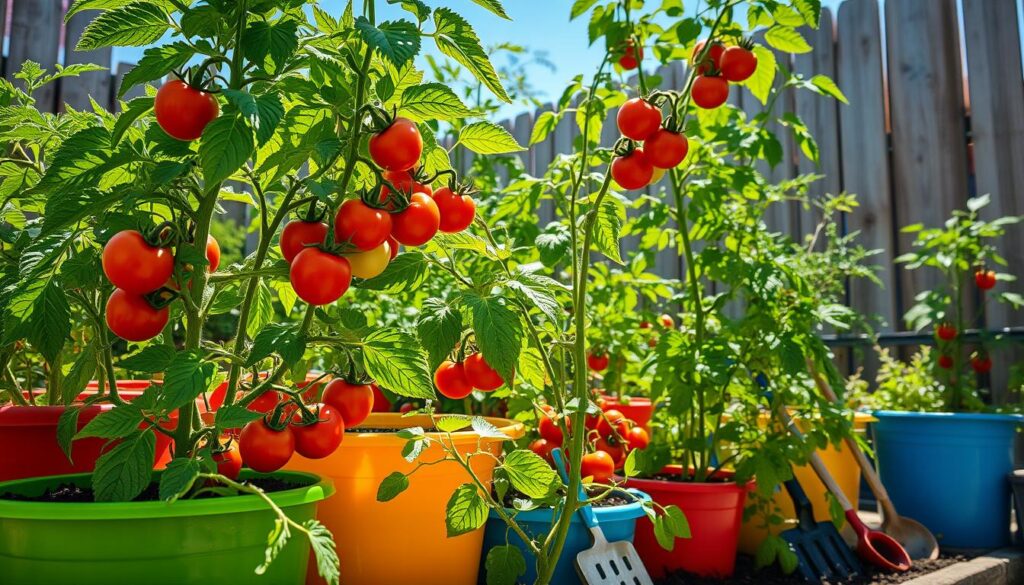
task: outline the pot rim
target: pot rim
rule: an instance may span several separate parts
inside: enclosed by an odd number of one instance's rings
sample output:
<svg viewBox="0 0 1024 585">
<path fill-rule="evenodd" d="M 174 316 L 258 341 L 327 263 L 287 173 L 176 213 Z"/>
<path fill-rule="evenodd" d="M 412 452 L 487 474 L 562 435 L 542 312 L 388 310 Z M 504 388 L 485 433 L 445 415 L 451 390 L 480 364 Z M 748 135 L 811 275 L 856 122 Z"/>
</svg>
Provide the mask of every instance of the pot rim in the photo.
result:
<svg viewBox="0 0 1024 585">
<path fill-rule="evenodd" d="M 122 502 L 33 502 L 0 499 L 0 518 L 9 519 L 44 520 L 128 520 L 204 516 L 250 512 L 269 509 L 262 499 L 251 493 L 237 496 L 212 498 L 197 500 L 179 500 L 170 505 L 164 501 Z M 275 477 L 296 481 L 309 480 L 311 485 L 266 494 L 278 505 L 283 508 L 318 502 L 332 495 L 335 491 L 332 481 L 311 473 L 292 471 L 278 471 L 267 475 L 244 469 L 240 478 Z M 87 483 L 91 477 L 91 473 L 76 474 L 30 478 L 0 482 L 0 494 L 21 486 L 47 486 L 62 483 Z M 153 472 L 153 480 L 157 481 L 163 470 Z"/>
<path fill-rule="evenodd" d="M 1019 424 L 1024 424 L 1024 415 L 1008 413 L 972 413 L 938 412 L 895 411 L 887 410 L 874 410 L 871 414 L 879 419 L 895 419 L 899 418 L 910 419 L 953 420 L 995 422 L 1013 422 Z"/>
<path fill-rule="evenodd" d="M 399 430 L 415 427 L 428 427 L 434 424 L 429 415 L 404 416 L 400 413 L 372 413 L 361 424 L 351 428 L 355 430 L 362 428 L 394 428 L 395 432 L 358 433 L 347 430 L 341 448 L 381 446 L 403 447 L 408 440 L 397 436 Z M 450 433 L 454 445 L 472 444 L 479 440 L 488 443 L 518 439 L 526 434 L 524 423 L 508 419 L 493 417 L 481 417 L 507 436 L 507 438 L 491 437 L 484 437 L 472 430 L 458 431 Z M 448 433 L 440 432 L 428 432 L 424 435 L 434 439 L 447 439 Z"/>
<path fill-rule="evenodd" d="M 622 505 L 613 506 L 591 507 L 597 516 L 599 523 L 637 519 L 645 515 L 643 508 L 644 503 L 652 501 L 651 496 L 645 492 L 635 488 L 622 487 L 621 490 L 637 497 L 638 500 Z M 548 521 L 552 520 L 554 509 L 545 507 L 527 511 L 519 511 L 509 508 L 504 508 L 508 512 L 514 514 L 516 519 L 529 522 Z M 488 518 L 495 519 L 502 519 L 495 509 L 490 509 Z M 572 522 L 577 523 L 582 521 L 578 514 L 574 514 Z"/>
<path fill-rule="evenodd" d="M 756 487 L 756 479 L 750 479 L 743 485 L 731 480 L 735 473 L 730 470 L 721 470 L 717 473 L 729 478 L 731 481 L 712 482 L 672 481 L 654 478 L 627 478 L 625 485 L 634 486 L 646 492 L 658 489 L 670 491 L 705 492 L 712 492 L 725 489 L 731 491 L 735 490 L 750 491 Z M 675 474 L 681 474 L 682 465 L 669 465 L 662 468 L 662 473 Z"/>
</svg>

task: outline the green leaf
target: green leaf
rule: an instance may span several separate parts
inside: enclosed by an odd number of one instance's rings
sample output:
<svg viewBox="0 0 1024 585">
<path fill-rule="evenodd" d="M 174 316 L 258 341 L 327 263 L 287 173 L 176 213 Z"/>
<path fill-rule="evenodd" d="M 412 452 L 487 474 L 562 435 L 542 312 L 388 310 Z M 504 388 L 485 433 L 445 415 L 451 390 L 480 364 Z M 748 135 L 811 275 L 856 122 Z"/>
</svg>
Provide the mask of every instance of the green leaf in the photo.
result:
<svg viewBox="0 0 1024 585">
<path fill-rule="evenodd" d="M 20 277 L 24 279 L 33 279 L 45 274 L 52 273 L 60 258 L 71 248 L 76 232 L 69 230 L 63 230 L 40 235 L 27 245 L 21 255 L 18 268 Z"/>
<path fill-rule="evenodd" d="M 170 346 L 153 344 L 147 346 L 138 353 L 121 359 L 118 363 L 118 366 L 124 369 L 136 372 L 151 373 L 157 373 L 166 371 L 174 359 L 176 354 L 175 348 Z"/>
<path fill-rule="evenodd" d="M 597 3 L 597 0 L 575 0 L 571 8 L 570 15 L 570 20 L 573 20 L 586 13 L 593 5 Z"/>
<path fill-rule="evenodd" d="M 446 511 L 446 522 L 447 534 L 449 538 L 471 532 L 483 526 L 488 516 L 488 507 L 475 485 L 466 483 L 460 486 L 452 495 L 447 504 Z"/>
<path fill-rule="evenodd" d="M 391 329 L 380 329 L 370 333 L 364 338 L 363 355 L 363 363 L 365 371 L 384 388 L 403 396 L 428 399 L 435 398 L 430 371 L 428 370 L 426 360 L 415 338 L 399 330 Z"/>
<path fill-rule="evenodd" d="M 266 283 L 261 281 L 258 286 L 256 296 L 250 314 L 249 322 L 246 327 L 247 334 L 251 337 L 255 337 L 273 318 L 274 312 L 272 295 Z"/>
<path fill-rule="evenodd" d="M 598 211 L 594 234 L 594 242 L 598 250 L 611 260 L 619 264 L 623 264 L 620 249 L 620 240 L 622 226 L 626 218 L 626 212 L 624 204 L 615 197 L 608 196 L 604 198 Z"/>
<path fill-rule="evenodd" d="M 436 421 L 436 428 L 443 432 L 456 432 L 471 426 L 471 420 L 469 417 L 458 415 L 451 415 L 442 417 Z"/>
<path fill-rule="evenodd" d="M 409 479 L 404 473 L 395 471 L 391 473 L 382 480 L 378 488 L 377 495 L 377 501 L 382 502 L 390 501 L 399 495 L 409 487 Z"/>
<path fill-rule="evenodd" d="M 658 543 L 665 551 L 672 551 L 674 548 L 674 544 L 675 538 L 668 527 L 665 516 L 661 515 L 656 517 L 653 523 L 654 533 Z"/>
<path fill-rule="evenodd" d="M 246 58 L 258 64 L 264 64 L 268 54 L 278 69 L 298 47 L 298 38 L 297 33 L 298 25 L 296 21 L 288 19 L 274 23 L 258 20 L 250 23 L 243 35 L 243 45 Z"/>
<path fill-rule="evenodd" d="M 159 488 L 159 498 L 164 501 L 172 502 L 188 492 L 198 477 L 201 470 L 199 461 L 191 458 L 176 458 L 169 462 L 160 479 Z"/>
<path fill-rule="evenodd" d="M 518 582 L 518 578 L 526 572 L 526 561 L 520 549 L 513 545 L 501 545 L 492 547 L 488 552 L 485 561 L 486 581 L 487 585 L 514 585 Z"/>
<path fill-rule="evenodd" d="M 163 390 L 160 394 L 160 404 L 166 410 L 174 410 L 192 401 L 208 389 L 216 370 L 216 365 L 211 362 L 202 361 L 199 355 L 193 352 L 183 352 L 177 354 L 167 370 L 164 381 Z"/>
<path fill-rule="evenodd" d="M 50 280 L 44 287 L 35 301 L 32 314 L 31 325 L 27 336 L 29 340 L 49 362 L 55 361 L 71 332 L 71 314 L 65 293 L 55 280 Z"/>
<path fill-rule="evenodd" d="M 356 19 L 355 26 L 363 39 L 369 46 L 379 51 L 383 57 L 396 67 L 401 67 L 419 53 L 421 43 L 419 30 L 414 24 L 406 20 L 390 21 L 383 22 L 376 27 L 364 17 L 360 16 Z"/>
<path fill-rule="evenodd" d="M 520 266 L 513 275 L 513 279 L 506 282 L 510 289 L 518 291 L 526 301 L 542 312 L 549 321 L 556 324 L 561 322 L 563 314 L 563 308 L 555 296 L 555 290 L 562 287 L 560 283 L 546 276 L 526 271 Z"/>
<path fill-rule="evenodd" d="M 446 358 L 459 341 L 463 329 L 461 313 L 457 308 L 450 305 L 440 299 L 430 298 L 423 302 L 423 307 L 417 322 L 417 332 L 421 345 L 428 351 L 430 369 L 435 370 Z"/>
<path fill-rule="evenodd" d="M 137 1 L 138 0 L 74 0 L 65 15 L 64 20 L 65 23 L 69 22 L 72 16 L 84 10 L 108 10 L 121 7 Z M 154 4 L 162 6 L 168 9 L 174 8 L 172 0 L 149 0 Z M 187 4 L 192 2 L 185 2 Z"/>
<path fill-rule="evenodd" d="M 501 81 L 482 46 L 478 37 L 467 21 L 450 9 L 441 7 L 434 10 L 435 33 L 434 38 L 439 50 L 469 69 L 477 79 L 490 89 L 499 99 L 507 103 L 512 103 L 501 84 Z"/>
<path fill-rule="evenodd" d="M 543 141 L 555 130 L 559 120 L 559 115 L 552 111 L 545 111 L 538 116 L 534 123 L 529 142 L 530 146 Z"/>
<path fill-rule="evenodd" d="M 540 255 L 541 262 L 548 267 L 552 267 L 566 259 L 571 245 L 571 235 L 568 227 L 560 223 L 552 222 L 537 236 L 534 242 Z"/>
<path fill-rule="evenodd" d="M 150 2 L 139 1 L 100 14 L 87 26 L 77 44 L 76 51 L 87 51 L 112 46 L 142 46 L 154 43 L 170 28 L 170 19 L 161 7 Z"/>
<path fill-rule="evenodd" d="M 144 419 L 141 409 L 133 403 L 125 403 L 101 413 L 91 420 L 75 435 L 75 439 L 94 437 L 109 439 L 125 437 L 136 431 Z"/>
<path fill-rule="evenodd" d="M 134 499 L 148 486 L 151 480 L 155 451 L 155 438 L 152 430 L 146 429 L 124 440 L 98 458 L 92 478 L 92 484 L 95 498 L 97 502 L 128 501 Z"/>
<path fill-rule="evenodd" d="M 487 121 L 480 121 L 468 125 L 460 131 L 458 143 L 473 152 L 485 155 L 510 153 L 527 150 L 517 143 L 514 137 L 503 127 Z"/>
<path fill-rule="evenodd" d="M 250 354 L 246 362 L 246 366 L 251 366 L 275 353 L 281 356 L 287 364 L 293 364 L 299 361 L 305 352 L 306 346 L 304 338 L 299 336 L 299 323 L 274 323 L 266 326 L 255 336 Z"/>
<path fill-rule="evenodd" d="M 505 11 L 499 0 L 471 0 L 476 4 L 486 9 L 496 15 L 507 20 L 512 20 Z"/>
<path fill-rule="evenodd" d="M 810 52 L 812 50 L 810 46 L 799 32 L 791 26 L 775 25 L 768 30 L 764 36 L 767 43 L 776 49 L 784 52 L 797 54 Z"/>
<path fill-rule="evenodd" d="M 284 115 L 284 108 L 279 95 L 275 93 L 270 93 L 256 97 L 256 114 L 253 120 L 258 145 L 263 146 L 273 135 L 280 122 Z"/>
<path fill-rule="evenodd" d="M 70 406 L 63 411 L 58 419 L 57 428 L 56 432 L 58 444 L 70 463 L 73 463 L 72 456 L 72 443 L 78 428 L 78 424 L 80 407 L 74 406 Z"/>
<path fill-rule="evenodd" d="M 134 123 L 153 109 L 154 102 L 154 98 L 150 97 L 139 97 L 128 102 L 125 108 L 118 116 L 111 134 L 111 146 L 115 148 L 123 136 Z"/>
<path fill-rule="evenodd" d="M 358 289 L 375 290 L 387 293 L 399 293 L 418 289 L 425 281 L 429 274 L 429 264 L 427 258 L 420 251 L 409 250 L 399 255 L 387 266 L 384 272 L 376 277 L 359 283 Z"/>
<path fill-rule="evenodd" d="M 502 465 L 514 487 L 525 495 L 531 498 L 542 498 L 552 494 L 560 483 L 556 472 L 543 458 L 529 450 L 517 449 L 506 455 Z"/>
<path fill-rule="evenodd" d="M 810 81 L 812 85 L 819 89 L 824 94 L 832 97 L 845 104 L 849 104 L 848 100 L 833 80 L 825 75 L 818 74 L 812 77 Z"/>
<path fill-rule="evenodd" d="M 743 83 L 760 102 L 765 106 L 773 86 L 777 68 L 776 59 L 774 53 L 766 47 L 756 44 L 753 50 L 757 59 L 758 65 L 753 75 Z"/>
<path fill-rule="evenodd" d="M 466 106 L 458 96 L 446 85 L 439 83 L 428 83 L 409 87 L 402 93 L 400 112 L 410 119 L 416 122 L 426 122 L 430 120 L 453 121 L 478 114 Z"/>
<path fill-rule="evenodd" d="M 510 381 L 514 379 L 514 372 L 522 346 L 522 325 L 518 314 L 506 307 L 501 299 L 494 297 L 485 298 L 467 293 L 465 299 L 473 314 L 473 326 L 478 344 L 487 362 L 506 380 Z"/>
<path fill-rule="evenodd" d="M 71 404 L 85 389 L 89 381 L 93 379 L 97 366 L 95 344 L 88 344 L 80 352 L 67 375 L 61 381 L 61 402 L 66 405 Z"/>
<path fill-rule="evenodd" d="M 680 508 L 675 505 L 670 505 L 665 508 L 664 512 L 666 526 L 670 533 L 679 538 L 691 538 L 691 533 L 687 518 Z"/>
<path fill-rule="evenodd" d="M 243 427 L 246 424 L 262 417 L 263 413 L 252 411 L 245 407 L 233 404 L 224 406 L 218 409 L 215 416 L 215 424 L 218 428 L 227 429 L 235 429 Z"/>
<path fill-rule="evenodd" d="M 316 562 L 319 575 L 328 583 L 336 585 L 339 581 L 340 575 L 340 564 L 333 536 L 329 530 L 315 518 L 304 521 L 303 525 L 309 533 L 310 543 Z"/>
<path fill-rule="evenodd" d="M 242 115 L 222 115 L 209 124 L 202 133 L 199 149 L 199 157 L 205 183 L 209 185 L 218 183 L 228 178 L 248 160 L 255 150 L 255 146 L 252 129 Z"/>
<path fill-rule="evenodd" d="M 494 438 L 506 440 L 511 440 L 511 438 L 495 426 L 484 418 L 479 416 L 474 416 L 471 420 L 471 424 L 472 430 L 482 438 Z"/>
<path fill-rule="evenodd" d="M 194 49 L 186 43 L 179 41 L 170 44 L 149 48 L 145 50 L 142 57 L 133 68 L 125 74 L 118 89 L 118 98 L 122 97 L 132 88 L 139 84 L 162 78 L 172 71 L 181 69 L 195 53 Z"/>
</svg>

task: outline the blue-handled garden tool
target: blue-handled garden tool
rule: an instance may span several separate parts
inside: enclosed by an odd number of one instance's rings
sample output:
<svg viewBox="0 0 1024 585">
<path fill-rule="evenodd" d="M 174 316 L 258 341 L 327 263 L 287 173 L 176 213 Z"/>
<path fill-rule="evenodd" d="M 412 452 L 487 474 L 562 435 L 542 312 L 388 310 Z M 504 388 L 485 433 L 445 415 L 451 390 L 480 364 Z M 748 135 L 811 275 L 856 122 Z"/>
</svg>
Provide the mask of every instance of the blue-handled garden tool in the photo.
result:
<svg viewBox="0 0 1024 585">
<path fill-rule="evenodd" d="M 586 503 L 578 511 L 585 525 L 590 530 L 593 540 L 593 546 L 578 553 L 576 560 L 576 568 L 581 580 L 589 585 L 654 585 L 643 563 L 631 542 L 627 541 L 608 542 L 600 527 L 596 516 L 590 505 Z M 557 470 L 565 483 L 568 484 L 567 470 L 560 447 L 552 450 L 552 456 Z M 586 501 L 588 497 L 582 485 L 579 486 L 579 501 Z"/>
</svg>

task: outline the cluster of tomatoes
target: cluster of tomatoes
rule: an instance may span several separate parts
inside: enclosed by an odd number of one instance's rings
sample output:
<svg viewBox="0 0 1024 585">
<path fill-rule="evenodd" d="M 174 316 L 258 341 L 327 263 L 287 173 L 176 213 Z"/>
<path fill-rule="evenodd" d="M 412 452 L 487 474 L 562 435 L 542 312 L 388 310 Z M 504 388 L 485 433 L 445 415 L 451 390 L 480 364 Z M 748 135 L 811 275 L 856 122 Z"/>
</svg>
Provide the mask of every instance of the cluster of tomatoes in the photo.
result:
<svg viewBox="0 0 1024 585">
<path fill-rule="evenodd" d="M 729 92 L 729 82 L 738 83 L 744 81 L 753 75 L 757 67 L 757 58 L 752 50 L 753 44 L 748 40 L 741 40 L 739 44 L 727 47 L 719 41 L 714 41 L 707 50 L 707 54 L 700 60 L 701 54 L 705 50 L 706 41 L 699 41 L 695 46 L 691 60 L 698 68 L 698 74 L 693 83 L 690 95 L 695 105 L 704 109 L 713 109 L 719 107 L 727 101 Z"/>
<path fill-rule="evenodd" d="M 666 170 L 678 166 L 685 158 L 688 152 L 688 142 L 686 137 L 674 123 L 664 127 L 661 109 L 647 100 L 640 98 L 632 98 L 621 106 L 617 115 L 617 127 L 622 135 L 631 141 L 642 142 L 642 147 L 629 142 L 627 148 L 612 161 L 611 168 L 612 177 L 623 189 L 638 189 L 660 180 Z"/>
<path fill-rule="evenodd" d="M 599 483 L 606 483 L 611 480 L 616 469 L 621 469 L 630 451 L 634 449 L 644 449 L 650 444 L 649 435 L 644 428 L 627 419 L 623 413 L 604 404 L 599 399 L 598 403 L 602 410 L 601 414 L 594 416 L 587 416 L 586 421 L 588 444 L 593 450 L 583 455 L 581 473 L 584 478 L 590 478 Z M 561 447 L 565 438 L 559 423 L 563 417 L 547 405 L 542 406 L 543 414 L 539 417 L 538 432 L 540 436 L 529 445 L 531 451 L 553 464 L 551 452 L 554 448 Z M 571 433 L 571 419 L 564 416 L 564 420 Z"/>
<path fill-rule="evenodd" d="M 482 353 L 478 352 L 468 356 L 462 361 L 455 361 L 447 360 L 441 363 L 435 371 L 434 380 L 438 390 L 443 396 L 452 399 L 461 399 L 466 397 L 475 389 L 487 392 L 498 390 L 505 382 L 500 374 L 486 362 Z"/>
<path fill-rule="evenodd" d="M 268 390 L 248 405 L 248 409 L 265 414 L 262 418 L 246 424 L 238 435 L 237 445 L 230 444 L 214 453 L 213 458 L 218 466 L 218 473 L 235 480 L 242 464 L 258 472 L 267 473 L 281 469 L 295 453 L 308 459 L 319 459 L 329 456 L 340 446 L 346 429 L 361 424 L 373 410 L 374 394 L 373 384 L 336 378 L 326 385 L 318 402 L 305 406 L 295 399 L 285 399 L 277 390 Z M 302 397 L 316 399 L 315 391 Z"/>
<path fill-rule="evenodd" d="M 935 336 L 939 342 L 940 355 L 937 360 L 937 365 L 941 368 L 947 370 L 953 369 L 955 365 L 955 360 L 948 352 L 950 345 L 958 336 L 958 330 L 953 324 L 947 323 L 941 323 L 935 329 Z M 973 370 L 979 374 L 986 374 L 990 372 L 992 368 L 992 361 L 989 355 L 981 350 L 973 354 L 970 362 Z"/>
<path fill-rule="evenodd" d="M 337 210 L 333 225 L 333 246 L 326 242 L 330 228 L 326 223 L 313 219 L 291 222 L 285 227 L 280 240 L 282 254 L 290 264 L 290 281 L 300 299 L 314 305 L 324 305 L 337 301 L 348 290 L 353 276 L 367 280 L 381 274 L 398 253 L 399 245 L 418 246 L 429 242 L 438 231 L 452 233 L 462 231 L 471 224 L 475 216 L 475 204 L 464 188 L 454 183 L 434 191 L 427 182 L 420 182 L 415 167 L 422 153 L 422 138 L 414 122 L 397 116 L 387 127 L 369 138 L 369 151 L 373 161 L 381 170 L 382 184 L 376 196 L 365 194 L 361 197 L 347 200 Z"/>
<path fill-rule="evenodd" d="M 175 260 L 174 252 L 169 245 L 160 245 L 158 234 L 148 240 L 137 230 L 123 230 L 112 237 L 105 245 L 101 257 L 103 270 L 107 278 L 116 288 L 107 300 L 105 315 L 106 323 L 113 333 L 127 341 L 145 341 L 158 335 L 167 324 L 169 317 L 168 303 L 173 300 L 177 286 L 173 279 Z M 210 235 L 207 240 L 206 253 L 209 271 L 215 271 L 219 265 L 221 253 L 219 243 Z M 167 295 L 158 293 L 161 289 L 167 290 Z"/>
</svg>

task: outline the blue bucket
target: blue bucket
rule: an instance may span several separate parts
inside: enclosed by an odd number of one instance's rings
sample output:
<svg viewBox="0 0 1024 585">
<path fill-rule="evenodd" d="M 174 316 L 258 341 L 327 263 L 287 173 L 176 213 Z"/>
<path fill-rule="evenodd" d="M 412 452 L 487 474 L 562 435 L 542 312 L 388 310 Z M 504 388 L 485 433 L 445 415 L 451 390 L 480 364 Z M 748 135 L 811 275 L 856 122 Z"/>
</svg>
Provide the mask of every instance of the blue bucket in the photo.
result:
<svg viewBox="0 0 1024 585">
<path fill-rule="evenodd" d="M 1021 415 L 899 412 L 892 411 L 877 411 L 872 414 L 879 420 L 874 424 L 875 444 L 879 474 L 898 512 L 922 523 L 934 533 L 942 547 L 993 549 L 1010 545 L 1010 490 L 1006 477 L 1013 469 L 1013 447 L 1016 430 L 1024 421 Z"/>
<path fill-rule="evenodd" d="M 641 501 L 650 501 L 649 495 L 634 489 L 623 490 L 641 499 L 628 505 L 594 508 L 600 527 L 608 541 L 633 541 L 637 519 L 645 515 Z M 482 585 L 486 583 L 485 563 L 487 554 L 493 547 L 508 544 L 517 546 L 526 558 L 527 573 L 519 578 L 518 583 L 533 583 L 536 579 L 535 558 L 517 534 L 509 529 L 502 519 L 492 509 L 486 524 L 478 582 Z M 561 585 L 576 585 L 580 583 L 575 567 L 575 560 L 578 553 L 593 546 L 591 535 L 578 514 L 574 514 L 572 519 L 563 550 L 552 577 L 551 583 Z M 550 507 L 517 513 L 516 519 L 528 536 L 535 537 L 547 534 L 552 525 L 553 511 Z"/>
</svg>

